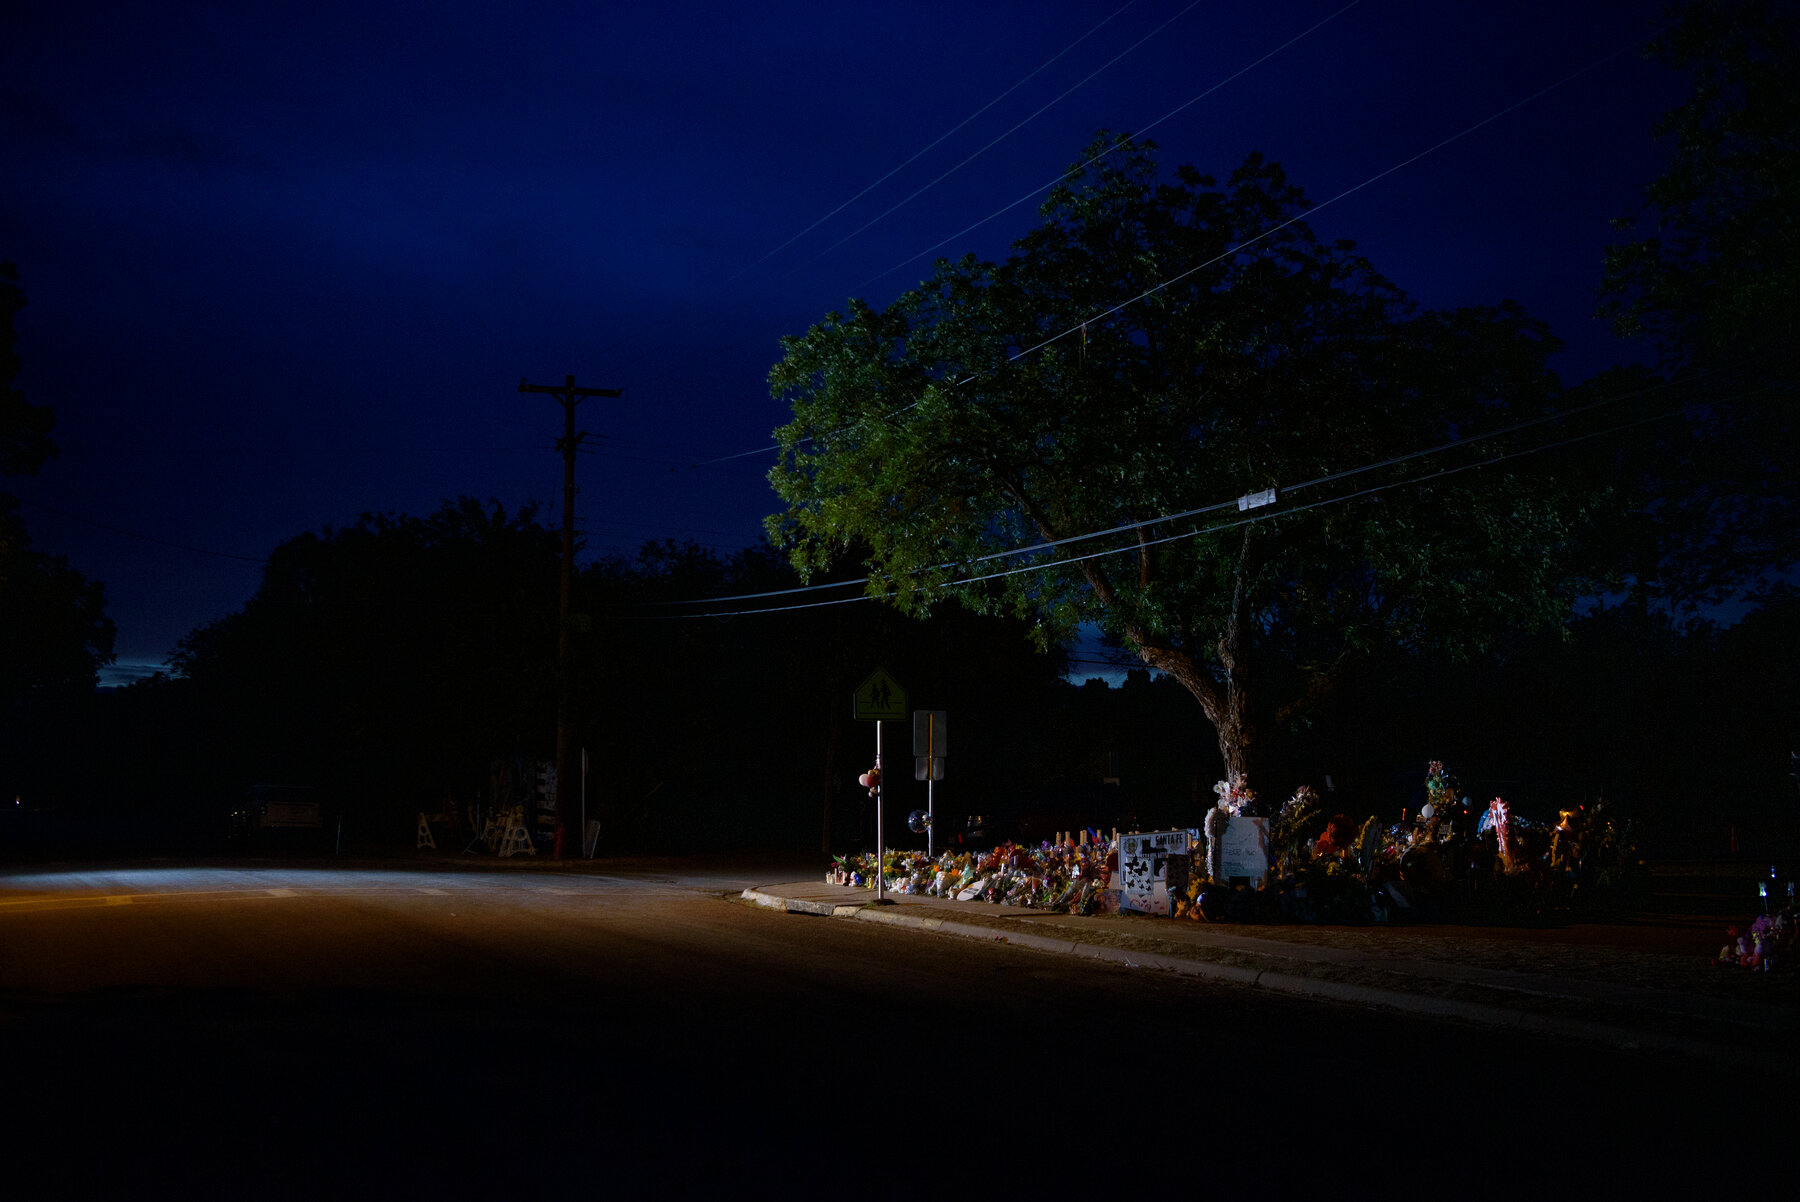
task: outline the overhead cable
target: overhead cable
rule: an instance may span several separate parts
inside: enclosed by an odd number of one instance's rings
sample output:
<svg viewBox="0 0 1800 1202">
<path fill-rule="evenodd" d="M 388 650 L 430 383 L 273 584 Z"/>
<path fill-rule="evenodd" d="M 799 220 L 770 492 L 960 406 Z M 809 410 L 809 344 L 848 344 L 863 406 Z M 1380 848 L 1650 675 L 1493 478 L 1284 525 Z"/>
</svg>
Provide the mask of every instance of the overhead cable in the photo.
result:
<svg viewBox="0 0 1800 1202">
<path fill-rule="evenodd" d="M 835 216 L 965 127 L 999 102 L 1061 59 L 1090 37 L 1134 5 L 1137 0 L 1129 0 L 1126 4 L 1090 28 L 1061 50 L 899 164 L 785 241 L 726 279 L 725 284 L 735 282 Z M 596 353 L 630 343 L 662 320 L 651 319 L 598 348 Z"/>
<path fill-rule="evenodd" d="M 1559 421 L 1625 401 L 1641 398 L 1677 385 L 1685 385 L 1737 365 L 1733 364 L 1602 399 L 1583 405 L 1533 418 L 1484 433 L 1456 439 L 1279 488 L 1282 495 L 1370 472 L 1422 457 L 1472 445 L 1543 424 Z M 984 554 L 963 562 L 972 564 L 1035 553 L 1090 540 L 1187 519 L 1236 506 L 1236 497 L 1202 506 L 1070 536 Z M 766 592 L 656 603 L 660 605 L 723 603 L 869 584 L 870 577 Z"/>
<path fill-rule="evenodd" d="M 1135 138 L 1139 138 L 1292 46 L 1358 4 L 1361 0 L 1353 0 L 1232 74 L 1220 80 L 1150 123 L 1122 137 L 1082 161 L 1073 171 L 1083 170 Z M 952 234 L 930 247 L 864 280 L 852 289 L 853 293 L 946 246 L 1042 194 L 1068 177 L 1073 172 L 1064 171 L 977 221 Z"/>
<path fill-rule="evenodd" d="M 900 201 L 813 257 L 812 262 L 837 249 L 886 218 L 982 155 L 1132 53 L 1198 6 L 1201 0 L 1193 0 L 1187 6 L 1053 99 Z"/>
<path fill-rule="evenodd" d="M 1503 452 L 1482 460 L 1382 484 L 1300 505 L 1258 512 L 1237 520 L 1224 522 L 1043 563 L 1034 563 L 997 572 L 959 578 L 945 583 L 923 587 L 940 592 L 1033 572 L 1040 572 L 1115 555 L 1135 553 L 1145 548 L 1226 531 L 1260 522 L 1293 515 L 1403 487 L 1439 479 L 1518 458 L 1620 432 L 1682 415 L 1696 406 L 1689 404 L 1664 412 L 1533 447 Z M 662 620 L 737 617 L 880 599 L 866 593 L 853 597 L 775 607 L 763 607 L 720 613 L 696 613 L 626 618 L 622 620 Z M 872 578 L 783 591 L 801 592 L 856 583 L 868 583 Z M 1768 385 L 1728 399 L 1735 400 L 1773 388 Z M 742 599 L 782 593 L 746 594 Z M 704 598 L 691 603 L 705 604 Z"/>
<path fill-rule="evenodd" d="M 1240 242 L 1220 254 L 1203 261 L 1127 299 L 1099 311 L 1053 335 L 1007 356 L 1006 362 L 1014 363 L 1156 294 L 1206 268 L 1216 264 L 1395 173 L 1456 142 L 1602 66 L 1641 44 L 1642 38 L 1626 44 L 1451 135 L 1307 209 Z M 861 419 L 824 435 L 810 435 L 798 440 L 795 445 L 815 442 L 875 421 L 889 421 L 917 407 L 917 400 L 875 418 Z M 784 450 L 783 444 L 778 444 L 702 462 L 709 463 Z M 952 387 L 960 387 L 982 377 L 983 372 L 973 372 L 952 382 Z"/>
</svg>

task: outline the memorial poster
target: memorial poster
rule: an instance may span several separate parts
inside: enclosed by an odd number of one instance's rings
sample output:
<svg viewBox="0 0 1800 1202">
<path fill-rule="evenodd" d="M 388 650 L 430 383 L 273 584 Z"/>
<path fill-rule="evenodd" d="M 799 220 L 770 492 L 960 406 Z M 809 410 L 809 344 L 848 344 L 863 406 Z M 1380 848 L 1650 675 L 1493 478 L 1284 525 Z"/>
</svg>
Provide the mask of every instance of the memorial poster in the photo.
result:
<svg viewBox="0 0 1800 1202">
<path fill-rule="evenodd" d="M 1184 830 L 1125 834 L 1120 837 L 1119 858 L 1121 908 L 1149 914 L 1168 916 L 1172 910 L 1168 874 L 1170 857 L 1186 857 L 1190 850 L 1189 833 Z"/>
</svg>

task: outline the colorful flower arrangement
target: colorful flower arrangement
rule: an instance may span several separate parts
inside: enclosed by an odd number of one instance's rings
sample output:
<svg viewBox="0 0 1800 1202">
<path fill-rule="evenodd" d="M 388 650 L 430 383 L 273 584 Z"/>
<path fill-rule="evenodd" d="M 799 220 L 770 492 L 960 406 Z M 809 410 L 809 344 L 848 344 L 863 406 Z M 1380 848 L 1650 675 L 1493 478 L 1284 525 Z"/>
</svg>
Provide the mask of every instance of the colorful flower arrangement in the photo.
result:
<svg viewBox="0 0 1800 1202">
<path fill-rule="evenodd" d="M 1247 778 L 1242 774 L 1232 774 L 1227 780 L 1216 782 L 1212 789 L 1218 796 L 1216 808 L 1233 816 L 1245 816 L 1256 799 L 1256 793 L 1247 787 Z"/>
<path fill-rule="evenodd" d="M 1302 785 L 1279 809 L 1271 824 L 1271 850 L 1277 859 L 1298 854 L 1319 837 L 1329 820 L 1319 796 L 1310 786 Z"/>
<path fill-rule="evenodd" d="M 1447 815 L 1456 803 L 1456 791 L 1443 761 L 1433 761 L 1428 764 L 1428 773 L 1425 785 L 1427 793 L 1427 803 L 1421 810 L 1421 817 L 1428 820 Z"/>
<path fill-rule="evenodd" d="M 1010 905 L 1057 912 L 1088 914 L 1098 912 L 1107 902 L 1105 895 L 1110 875 L 1109 858 L 1114 849 L 1110 841 L 1099 839 L 1085 843 L 1043 844 L 1033 849 L 1009 842 L 985 852 L 947 851 L 933 858 L 920 851 L 889 850 L 882 860 L 884 889 L 899 895 L 919 895 Z M 874 855 L 867 853 L 859 857 L 837 856 L 826 876 L 826 882 L 873 889 L 875 877 Z"/>
</svg>

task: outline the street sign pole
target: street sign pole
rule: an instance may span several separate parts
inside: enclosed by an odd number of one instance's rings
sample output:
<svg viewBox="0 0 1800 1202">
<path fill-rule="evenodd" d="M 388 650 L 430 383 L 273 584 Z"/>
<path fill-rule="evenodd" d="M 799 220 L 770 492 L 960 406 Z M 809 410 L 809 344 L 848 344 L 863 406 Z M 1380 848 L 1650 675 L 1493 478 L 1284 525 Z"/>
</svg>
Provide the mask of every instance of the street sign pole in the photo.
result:
<svg viewBox="0 0 1800 1202">
<path fill-rule="evenodd" d="M 876 846 L 875 869 L 875 899 L 878 904 L 884 901 L 884 818 L 883 809 L 885 786 L 885 779 L 882 773 L 882 720 L 876 719 L 876 746 L 875 765 L 877 777 L 876 792 Z"/>
<path fill-rule="evenodd" d="M 882 779 L 883 757 L 883 720 L 890 717 L 903 718 L 907 711 L 905 690 L 884 669 L 877 667 L 854 693 L 854 713 L 856 719 L 874 721 L 876 728 L 875 778 L 872 791 L 876 804 L 876 829 L 875 899 L 878 903 L 885 901 L 884 858 L 884 805 L 885 785 Z"/>
<path fill-rule="evenodd" d="M 913 752 L 916 759 L 915 778 L 927 781 L 927 816 L 928 856 L 935 858 L 935 782 L 943 773 L 943 757 L 947 750 L 946 728 L 948 715 L 945 711 L 913 710 Z"/>
</svg>

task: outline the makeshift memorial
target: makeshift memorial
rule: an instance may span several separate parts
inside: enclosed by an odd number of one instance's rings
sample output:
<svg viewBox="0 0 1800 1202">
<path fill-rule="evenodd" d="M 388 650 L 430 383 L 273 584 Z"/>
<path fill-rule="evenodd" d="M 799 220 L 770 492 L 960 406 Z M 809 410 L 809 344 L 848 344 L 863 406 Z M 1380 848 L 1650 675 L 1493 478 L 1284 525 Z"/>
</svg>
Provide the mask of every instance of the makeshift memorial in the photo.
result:
<svg viewBox="0 0 1800 1202">
<path fill-rule="evenodd" d="M 1785 970 L 1790 967 L 1796 929 L 1795 914 L 1785 909 L 1774 914 L 1759 915 L 1747 928 L 1734 925 L 1726 927 L 1727 942 L 1711 962 L 1716 967 L 1736 967 L 1768 973 Z"/>
<path fill-rule="evenodd" d="M 1501 797 L 1492 799 L 1472 832 L 1467 809 L 1442 761 L 1430 761 L 1426 779 L 1427 802 L 1416 814 L 1387 826 L 1375 816 L 1357 824 L 1347 813 L 1330 814 L 1312 788 L 1302 785 L 1270 818 L 1253 813 L 1257 797 L 1240 774 L 1215 785 L 1216 803 L 1192 831 L 1163 832 L 1146 851 L 1144 834 L 1063 833 L 1034 847 L 1009 842 L 986 850 L 963 848 L 937 854 L 889 850 L 878 867 L 870 855 L 834 858 L 825 879 L 870 888 L 880 878 L 897 894 L 977 901 L 1062 913 L 1094 914 L 1147 909 L 1196 921 L 1289 921 L 1356 923 L 1449 918 L 1457 921 L 1534 923 L 1629 909 L 1630 892 L 1644 880 L 1630 827 L 1612 822 L 1602 802 L 1559 811 L 1555 825 L 1534 823 Z M 1741 928 L 1717 961 L 1769 971 L 1792 962 L 1792 914 L 1771 916 L 1760 929 Z M 1171 872 L 1171 857 L 1195 852 L 1191 873 Z"/>
<path fill-rule="evenodd" d="M 1086 844 L 1065 845 L 1046 843 L 1036 850 L 1009 843 L 981 853 L 947 851 L 933 858 L 920 852 L 889 851 L 881 868 L 889 888 L 899 895 L 923 895 L 1089 914 L 1101 904 L 1107 878 L 1107 858 L 1113 847 L 1105 840 L 1097 839 Z M 854 858 L 838 857 L 826 880 L 873 887 L 875 868 L 872 854 Z"/>
</svg>

